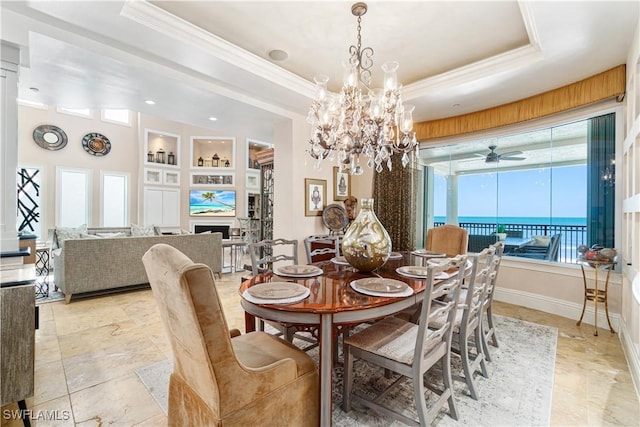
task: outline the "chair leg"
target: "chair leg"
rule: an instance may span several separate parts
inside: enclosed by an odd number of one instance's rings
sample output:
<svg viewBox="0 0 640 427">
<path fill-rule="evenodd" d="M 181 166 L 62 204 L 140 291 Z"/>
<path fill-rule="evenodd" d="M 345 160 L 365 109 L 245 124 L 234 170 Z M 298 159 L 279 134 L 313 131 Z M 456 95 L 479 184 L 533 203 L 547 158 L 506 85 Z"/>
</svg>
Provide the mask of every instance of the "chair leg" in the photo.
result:
<svg viewBox="0 0 640 427">
<path fill-rule="evenodd" d="M 474 331 L 474 343 L 476 350 L 477 355 L 480 359 L 480 366 L 483 377 L 488 378 L 488 373 L 486 365 L 485 357 L 484 348 L 482 337 L 482 333 L 481 328 L 479 323 Z"/>
<path fill-rule="evenodd" d="M 443 382 L 444 386 L 443 393 L 449 393 L 448 401 L 449 411 L 449 416 L 455 420 L 458 420 L 458 416 L 457 409 L 455 405 L 454 394 L 451 372 L 451 362 L 450 351 L 448 351 L 445 357 L 441 358 L 442 366 Z"/>
<path fill-rule="evenodd" d="M 491 346 L 492 344 L 495 348 L 499 347 L 495 331 L 492 314 L 492 307 L 490 304 L 487 310 L 487 320 L 488 322 L 491 341 Z"/>
<path fill-rule="evenodd" d="M 466 383 L 469 390 L 471 396 L 474 400 L 478 400 L 477 394 L 473 380 L 473 373 L 471 370 L 470 366 L 468 342 L 467 338 L 465 337 L 466 331 L 461 330 L 458 338 L 459 342 L 460 350 L 460 356 Z"/>
<path fill-rule="evenodd" d="M 346 413 L 350 412 L 351 408 L 351 393 L 353 385 L 353 357 L 351 353 L 349 345 L 343 344 L 343 409 Z"/>
<path fill-rule="evenodd" d="M 491 331 L 486 330 L 484 324 L 484 322 L 480 322 L 479 328 L 480 326 L 481 330 L 481 343 L 484 355 L 486 360 L 490 362 L 492 362 L 491 354 L 490 353 L 488 343 L 488 335 Z"/>
<path fill-rule="evenodd" d="M 418 375 L 417 379 L 414 372 L 413 384 L 414 394 L 414 398 L 419 420 L 420 426 L 426 426 L 430 425 L 430 420 L 428 420 L 428 413 L 426 403 L 425 394 L 424 379 L 422 375 Z"/>
</svg>

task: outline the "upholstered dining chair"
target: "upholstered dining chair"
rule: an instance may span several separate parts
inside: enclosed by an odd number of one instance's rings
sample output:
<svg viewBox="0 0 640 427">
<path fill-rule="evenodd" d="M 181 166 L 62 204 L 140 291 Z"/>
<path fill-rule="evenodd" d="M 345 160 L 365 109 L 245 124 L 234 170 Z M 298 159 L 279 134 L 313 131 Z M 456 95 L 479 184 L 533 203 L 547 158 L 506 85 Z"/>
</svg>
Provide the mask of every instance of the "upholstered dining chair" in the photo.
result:
<svg viewBox="0 0 640 427">
<path fill-rule="evenodd" d="M 288 343 L 263 332 L 255 332 L 231 338 L 211 269 L 204 264 L 195 264 L 177 249 L 165 244 L 156 244 L 145 253 L 143 261 L 173 353 L 174 368 L 169 380 L 168 403 L 168 426 L 273 425 L 306 425 L 319 423 L 318 371 L 314 362 L 308 355 Z"/>
<path fill-rule="evenodd" d="M 453 257 L 460 254 L 466 254 L 468 245 L 468 232 L 466 229 L 450 224 L 446 224 L 438 227 L 430 228 L 427 232 L 426 243 L 425 247 L 427 250 L 446 253 L 447 257 Z"/>
<path fill-rule="evenodd" d="M 314 262 L 328 259 L 335 257 L 340 256 L 340 248 L 341 240 L 339 235 L 313 235 L 307 237 L 303 240 L 307 259 L 307 263 L 310 264 Z"/>
<path fill-rule="evenodd" d="M 487 361 L 492 361 L 488 346 L 489 341 L 493 347 L 498 347 L 498 343 L 497 339 L 492 310 L 492 303 L 499 270 L 504 250 L 504 242 L 500 241 L 491 246 L 495 247 L 495 255 L 491 261 L 492 265 L 487 283 L 485 294 L 483 301 L 483 318 L 486 318 L 486 322 L 481 319 L 483 352 Z"/>
<path fill-rule="evenodd" d="M 377 322 L 367 328 L 344 339 L 344 378 L 343 407 L 346 413 L 350 411 L 352 400 L 410 425 L 428 426 L 441 407 L 448 403 L 449 414 L 454 420 L 458 417 L 453 394 L 450 358 L 452 333 L 458 298 L 466 261 L 466 255 L 460 255 L 455 258 L 446 260 L 443 264 L 433 264 L 428 266 L 424 295 L 419 323 L 417 324 L 392 316 Z M 361 359 L 401 375 L 389 387 L 376 396 L 365 396 L 353 392 L 354 375 L 353 368 L 355 358 Z M 392 409 L 393 405 L 382 405 L 381 397 L 389 396 L 388 392 L 401 382 L 402 377 L 407 377 L 412 379 L 416 407 L 419 420 L 412 419 Z M 427 410 L 425 394 L 424 373 L 441 360 L 442 364 L 442 377 L 443 387 L 439 390 L 431 386 L 427 387 L 439 395 L 434 404 Z M 446 280 L 436 283 L 435 275 L 456 268 L 456 274 Z M 429 328 L 435 319 L 441 317 L 446 319 L 437 330 L 433 330 Z"/>
<path fill-rule="evenodd" d="M 483 304 L 491 272 L 494 266 L 493 261 L 496 249 L 495 247 L 484 248 L 480 253 L 469 254 L 468 258 L 471 262 L 471 268 L 466 270 L 465 279 L 459 296 L 457 311 L 453 326 L 452 351 L 460 357 L 464 376 L 453 373 L 453 379 L 465 382 L 472 398 L 478 400 L 478 395 L 474 375 L 479 370 L 484 377 L 488 377 L 485 360 L 481 326 L 483 310 Z M 441 315 L 435 318 L 429 327 L 439 329 L 447 319 Z"/>
</svg>

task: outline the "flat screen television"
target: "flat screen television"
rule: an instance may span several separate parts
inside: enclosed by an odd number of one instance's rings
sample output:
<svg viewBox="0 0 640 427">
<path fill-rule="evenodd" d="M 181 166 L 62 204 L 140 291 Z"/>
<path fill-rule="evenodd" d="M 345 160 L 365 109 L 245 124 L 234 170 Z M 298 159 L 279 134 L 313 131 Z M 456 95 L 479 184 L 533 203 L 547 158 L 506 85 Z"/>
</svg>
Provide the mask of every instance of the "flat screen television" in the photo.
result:
<svg viewBox="0 0 640 427">
<path fill-rule="evenodd" d="M 236 191 L 232 190 L 190 190 L 189 199 L 189 211 L 190 216 L 201 217 L 213 216 L 232 217 L 236 217 Z"/>
</svg>

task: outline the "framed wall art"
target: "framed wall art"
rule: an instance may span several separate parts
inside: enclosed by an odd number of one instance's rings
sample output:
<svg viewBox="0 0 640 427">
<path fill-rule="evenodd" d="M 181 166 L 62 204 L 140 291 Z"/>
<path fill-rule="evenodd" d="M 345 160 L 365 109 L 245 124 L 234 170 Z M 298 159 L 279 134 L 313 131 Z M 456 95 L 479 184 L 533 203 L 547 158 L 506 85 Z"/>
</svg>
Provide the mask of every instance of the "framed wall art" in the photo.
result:
<svg viewBox="0 0 640 427">
<path fill-rule="evenodd" d="M 332 198 L 336 201 L 343 201 L 347 199 L 351 192 L 351 188 L 350 175 L 346 172 L 340 172 L 338 167 L 333 167 L 333 191 L 334 197 Z"/>
<path fill-rule="evenodd" d="M 305 181 L 305 216 L 321 216 L 325 206 L 327 205 L 326 200 L 327 181 L 325 180 L 312 179 L 306 178 Z"/>
</svg>

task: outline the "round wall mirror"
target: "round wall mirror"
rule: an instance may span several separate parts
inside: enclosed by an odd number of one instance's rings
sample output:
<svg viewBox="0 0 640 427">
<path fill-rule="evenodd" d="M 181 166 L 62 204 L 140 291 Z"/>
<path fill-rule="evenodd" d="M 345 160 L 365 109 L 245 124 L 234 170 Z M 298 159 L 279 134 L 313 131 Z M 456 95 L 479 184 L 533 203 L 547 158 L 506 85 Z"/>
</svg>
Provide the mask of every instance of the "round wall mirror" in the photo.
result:
<svg viewBox="0 0 640 427">
<path fill-rule="evenodd" d="M 57 126 L 51 125 L 40 125 L 33 130 L 33 138 L 37 145 L 38 145 L 42 148 L 49 150 L 59 150 L 66 146 L 68 138 L 65 132 Z"/>
</svg>

